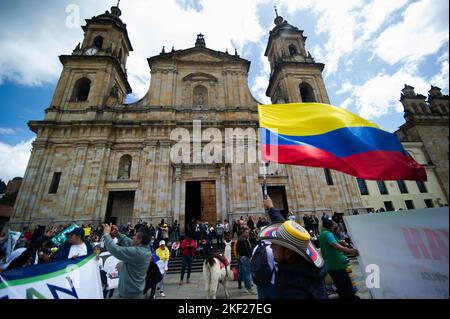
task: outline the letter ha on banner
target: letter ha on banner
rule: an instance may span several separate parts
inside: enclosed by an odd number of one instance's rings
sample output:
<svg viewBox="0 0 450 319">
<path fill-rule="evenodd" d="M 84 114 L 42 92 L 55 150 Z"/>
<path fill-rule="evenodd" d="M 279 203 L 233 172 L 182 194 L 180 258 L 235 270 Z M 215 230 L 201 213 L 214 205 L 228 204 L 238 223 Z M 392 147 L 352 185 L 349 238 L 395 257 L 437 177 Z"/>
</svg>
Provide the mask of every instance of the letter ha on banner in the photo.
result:
<svg viewBox="0 0 450 319">
<path fill-rule="evenodd" d="M 362 272 L 366 277 L 366 285 L 373 297 L 377 299 L 449 299 L 449 207 L 436 208 L 409 210 L 373 214 L 349 216 L 344 217 L 349 234 L 360 254 L 358 258 Z"/>
<path fill-rule="evenodd" d="M 25 268 L 15 269 L 0 273 L 0 299 L 103 299 L 102 288 L 99 267 L 94 254 L 73 260 L 68 259 L 64 261 L 48 263 Z"/>
</svg>

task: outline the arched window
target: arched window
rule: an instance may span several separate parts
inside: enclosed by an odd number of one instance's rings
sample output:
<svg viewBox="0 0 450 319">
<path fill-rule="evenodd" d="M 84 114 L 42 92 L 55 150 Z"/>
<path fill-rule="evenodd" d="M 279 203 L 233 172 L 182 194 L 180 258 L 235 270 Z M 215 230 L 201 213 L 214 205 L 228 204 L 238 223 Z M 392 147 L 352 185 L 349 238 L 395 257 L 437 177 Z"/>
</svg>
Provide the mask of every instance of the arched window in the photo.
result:
<svg viewBox="0 0 450 319">
<path fill-rule="evenodd" d="M 102 36 L 98 36 L 94 38 L 93 45 L 99 49 L 101 49 L 103 45 L 103 38 Z"/>
<path fill-rule="evenodd" d="M 206 87 L 202 85 L 199 85 L 195 87 L 193 91 L 193 99 L 194 97 L 193 105 L 201 108 L 207 106 L 208 102 L 208 92 Z"/>
<path fill-rule="evenodd" d="M 84 77 L 77 80 L 74 86 L 73 92 L 71 100 L 75 102 L 87 101 L 89 94 L 91 85 L 91 81 L 87 78 Z"/>
<path fill-rule="evenodd" d="M 298 51 L 297 50 L 296 46 L 292 44 L 290 44 L 289 47 L 289 52 L 291 56 L 292 56 L 296 55 Z"/>
<path fill-rule="evenodd" d="M 302 102 L 316 102 L 316 100 L 315 100 L 312 87 L 307 83 L 302 83 L 299 88 L 300 92 L 300 97 L 301 95 Z"/>
<path fill-rule="evenodd" d="M 119 51 L 118 58 L 121 62 L 122 59 L 122 54 L 123 56 L 122 51 L 122 47 Z"/>
<path fill-rule="evenodd" d="M 132 161 L 132 157 L 130 155 L 126 154 L 121 157 L 119 162 L 119 166 L 118 179 L 129 179 L 130 177 Z"/>
</svg>

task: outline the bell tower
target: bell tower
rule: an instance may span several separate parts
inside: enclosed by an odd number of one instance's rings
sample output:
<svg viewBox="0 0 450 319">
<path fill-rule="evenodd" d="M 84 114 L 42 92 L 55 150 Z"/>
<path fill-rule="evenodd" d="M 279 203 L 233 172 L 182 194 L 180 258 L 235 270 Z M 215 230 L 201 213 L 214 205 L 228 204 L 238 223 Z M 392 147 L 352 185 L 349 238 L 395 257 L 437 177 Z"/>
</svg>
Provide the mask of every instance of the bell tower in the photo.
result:
<svg viewBox="0 0 450 319">
<path fill-rule="evenodd" d="M 329 99 L 322 76 L 322 72 L 324 68 L 324 64 L 320 63 L 316 63 L 312 56 L 305 48 L 305 42 L 307 37 L 303 35 L 303 31 L 291 25 L 280 16 L 275 7 L 276 17 L 274 21 L 275 27 L 271 30 L 265 53 L 269 60 L 271 71 L 269 85 L 265 94 L 271 98 L 272 103 L 314 102 L 329 103 Z"/>
<path fill-rule="evenodd" d="M 69 110 L 85 110 L 92 107 L 97 108 L 122 104 L 127 94 L 131 93 L 132 91 L 127 79 L 126 63 L 129 52 L 133 50 L 127 32 L 126 25 L 120 20 L 121 12 L 118 5 L 111 7 L 111 12 L 105 10 L 105 13 L 86 20 L 86 25 L 82 27 L 84 34 L 84 40 L 76 46 L 71 55 L 61 55 L 59 59 L 63 65 L 63 69 L 55 91 L 50 109 Z"/>
</svg>

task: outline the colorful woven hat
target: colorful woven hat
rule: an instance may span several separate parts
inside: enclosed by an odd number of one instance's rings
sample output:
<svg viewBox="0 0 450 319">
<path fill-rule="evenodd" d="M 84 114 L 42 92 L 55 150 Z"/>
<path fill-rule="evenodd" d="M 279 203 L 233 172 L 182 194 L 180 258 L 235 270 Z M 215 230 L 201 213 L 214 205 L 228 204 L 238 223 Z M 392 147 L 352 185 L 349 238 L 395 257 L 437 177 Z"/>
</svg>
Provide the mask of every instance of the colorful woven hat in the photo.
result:
<svg viewBox="0 0 450 319">
<path fill-rule="evenodd" d="M 273 243 L 284 247 L 294 251 L 313 264 L 320 269 L 324 265 L 324 261 L 318 250 L 316 248 L 310 241 L 311 236 L 301 225 L 292 220 L 288 220 L 283 223 L 272 224 L 267 226 L 260 231 L 259 238 L 262 240 L 268 240 Z"/>
</svg>

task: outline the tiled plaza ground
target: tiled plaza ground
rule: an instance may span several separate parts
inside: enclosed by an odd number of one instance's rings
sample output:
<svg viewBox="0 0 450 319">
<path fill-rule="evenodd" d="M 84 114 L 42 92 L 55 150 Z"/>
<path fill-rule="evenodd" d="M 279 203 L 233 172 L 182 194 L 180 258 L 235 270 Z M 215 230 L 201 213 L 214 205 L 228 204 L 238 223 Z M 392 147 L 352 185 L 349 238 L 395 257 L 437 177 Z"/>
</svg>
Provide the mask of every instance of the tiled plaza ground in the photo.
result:
<svg viewBox="0 0 450 319">
<path fill-rule="evenodd" d="M 179 285 L 180 275 L 178 274 L 171 274 L 166 276 L 165 281 L 165 291 L 166 297 L 161 297 L 158 290 L 155 295 L 156 299 L 160 299 L 164 298 L 171 299 L 205 299 L 206 297 L 202 273 L 192 273 L 191 275 L 190 284 Z M 367 299 L 371 298 L 369 293 L 364 283 L 364 278 L 361 273 L 360 268 L 356 260 L 351 261 L 354 279 L 358 285 L 358 296 L 363 299 Z M 257 295 L 249 295 L 245 289 L 238 289 L 237 281 L 228 282 L 228 288 L 231 299 L 257 299 Z M 225 299 L 225 293 L 223 287 L 220 284 L 217 293 L 217 299 Z M 338 295 L 331 295 L 330 298 L 336 298 Z M 116 297 L 118 291 L 115 291 L 114 297 Z"/>
</svg>

